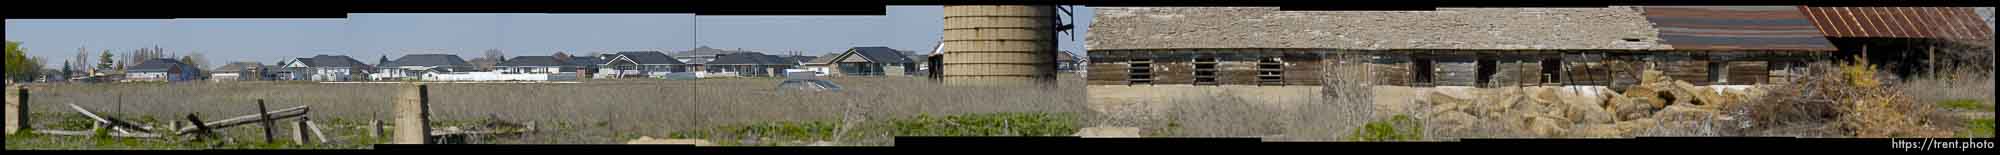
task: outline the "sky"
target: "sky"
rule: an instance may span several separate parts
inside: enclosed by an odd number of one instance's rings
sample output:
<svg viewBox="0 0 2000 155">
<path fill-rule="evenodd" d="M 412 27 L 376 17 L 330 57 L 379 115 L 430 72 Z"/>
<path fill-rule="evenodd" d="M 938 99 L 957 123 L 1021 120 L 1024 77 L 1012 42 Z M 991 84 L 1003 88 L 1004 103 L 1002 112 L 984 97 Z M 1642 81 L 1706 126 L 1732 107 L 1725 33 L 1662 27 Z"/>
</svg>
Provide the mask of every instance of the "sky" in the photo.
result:
<svg viewBox="0 0 2000 155">
<path fill-rule="evenodd" d="M 110 49 L 115 54 L 123 54 L 139 48 L 161 47 L 171 55 L 185 55 L 191 52 L 202 52 L 212 65 L 238 61 L 254 61 L 268 64 L 281 59 L 319 55 L 348 55 L 365 62 L 384 56 L 394 59 L 406 54 L 457 54 L 467 59 L 478 57 L 487 49 L 499 49 L 508 56 L 547 55 L 560 51 L 575 54 L 636 50 L 681 51 L 701 46 L 724 49 L 742 49 L 778 54 L 797 52 L 808 55 L 820 55 L 859 46 L 884 46 L 904 50 L 928 52 L 939 42 L 942 31 L 942 6 L 888 6 L 887 14 L 882 16 L 700 16 L 689 14 L 351 14 L 345 19 L 66 19 L 5 20 L 6 40 L 20 42 L 29 55 L 47 58 L 46 68 L 60 68 L 62 62 L 75 56 L 79 47 L 88 49 L 92 60 L 99 51 Z M 1087 7 L 1077 7 L 1077 35 L 1085 34 L 1092 13 Z M 1082 51 L 1083 36 L 1060 36 L 1061 50 Z"/>
</svg>

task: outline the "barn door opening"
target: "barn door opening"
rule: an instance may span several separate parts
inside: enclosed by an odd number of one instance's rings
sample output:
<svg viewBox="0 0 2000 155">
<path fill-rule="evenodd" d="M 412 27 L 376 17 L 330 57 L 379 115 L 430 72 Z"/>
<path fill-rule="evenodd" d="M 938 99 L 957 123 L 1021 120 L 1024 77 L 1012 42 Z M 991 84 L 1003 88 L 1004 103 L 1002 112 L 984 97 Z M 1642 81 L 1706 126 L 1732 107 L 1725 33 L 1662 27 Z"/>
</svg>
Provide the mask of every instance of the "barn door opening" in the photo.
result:
<svg viewBox="0 0 2000 155">
<path fill-rule="evenodd" d="M 1194 68 L 1193 72 L 1194 82 L 1195 85 L 1219 85 L 1219 81 L 1216 80 L 1217 74 L 1217 64 L 1219 63 L 1219 59 L 1213 56 L 1206 56 L 1204 57 L 1196 57 L 1193 61 Z"/>
<path fill-rule="evenodd" d="M 1414 57 L 1410 59 L 1412 63 L 1411 69 L 1413 76 L 1413 80 L 1412 85 L 1421 87 L 1430 86 L 1434 86 L 1434 73 L 1435 69 L 1434 65 L 1434 61 L 1428 58 L 1418 57 Z"/>
<path fill-rule="evenodd" d="M 1475 86 L 1484 88 L 1489 87 L 1494 87 L 1494 75 L 1497 74 L 1497 60 L 1489 58 L 1480 58 L 1476 59 Z"/>
<path fill-rule="evenodd" d="M 1557 83 L 1561 77 L 1562 67 L 1562 59 L 1558 58 L 1545 58 L 1540 63 L 1540 76 L 1542 77 L 1540 81 L 1542 83 L 1548 84 Z"/>
<path fill-rule="evenodd" d="M 1139 85 L 1144 84 L 1149 85 L 1153 83 L 1152 70 L 1152 65 L 1153 61 L 1150 59 L 1132 59 L 1127 61 L 1128 67 L 1128 85 Z"/>
</svg>

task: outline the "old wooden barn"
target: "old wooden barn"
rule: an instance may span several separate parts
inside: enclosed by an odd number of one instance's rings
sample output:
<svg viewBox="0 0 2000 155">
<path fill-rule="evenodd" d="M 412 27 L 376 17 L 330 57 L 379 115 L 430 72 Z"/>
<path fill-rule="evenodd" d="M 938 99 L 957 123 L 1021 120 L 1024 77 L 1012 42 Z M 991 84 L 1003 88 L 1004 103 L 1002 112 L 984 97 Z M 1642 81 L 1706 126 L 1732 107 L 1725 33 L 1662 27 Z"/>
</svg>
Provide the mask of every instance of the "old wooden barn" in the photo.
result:
<svg viewBox="0 0 2000 155">
<path fill-rule="evenodd" d="M 1699 85 L 1744 85 L 1779 82 L 1802 62 L 1828 60 L 1836 49 L 1796 6 L 1751 7 L 1635 7 L 1619 6 L 1599 8 L 1441 8 L 1435 11 L 1281 11 L 1273 7 L 1100 7 L 1088 37 L 1088 84 L 1099 85 L 1321 85 L 1325 80 L 1366 76 L 1377 85 L 1418 86 L 1598 85 L 1615 87 L 1637 83 L 1639 70 L 1658 69 L 1675 78 Z M 1338 65 L 1364 65 L 1368 75 L 1353 75 L 1335 70 Z"/>
</svg>

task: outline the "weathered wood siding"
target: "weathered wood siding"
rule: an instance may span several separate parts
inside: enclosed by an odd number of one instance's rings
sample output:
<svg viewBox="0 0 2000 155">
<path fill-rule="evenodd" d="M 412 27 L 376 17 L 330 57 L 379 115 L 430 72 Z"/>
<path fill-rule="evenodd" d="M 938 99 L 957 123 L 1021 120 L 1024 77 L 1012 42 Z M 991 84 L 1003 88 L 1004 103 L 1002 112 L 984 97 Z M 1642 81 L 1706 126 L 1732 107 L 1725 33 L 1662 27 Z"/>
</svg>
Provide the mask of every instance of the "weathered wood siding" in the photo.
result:
<svg viewBox="0 0 2000 155">
<path fill-rule="evenodd" d="M 1437 61 L 1434 67 L 1435 85 L 1440 86 L 1475 86 L 1477 78 L 1477 64 L 1473 61 Z"/>
<path fill-rule="evenodd" d="M 1398 62 L 1390 62 L 1370 64 L 1373 68 L 1376 84 L 1381 85 L 1406 86 L 1410 86 L 1412 81 L 1412 73 L 1410 68 L 1412 64 L 1406 61 L 1400 61 Z"/>
<path fill-rule="evenodd" d="M 1741 85 L 1760 84 L 1768 83 L 1769 78 L 1768 63 L 1764 61 L 1729 61 L 1727 64 L 1727 83 L 1723 84 Z"/>
<path fill-rule="evenodd" d="M 1194 66 L 1191 59 L 1153 59 L 1154 63 L 1153 76 L 1155 81 L 1152 83 L 1162 85 L 1180 85 L 1193 84 L 1194 82 L 1193 73 Z"/>
<path fill-rule="evenodd" d="M 1540 79 L 1540 63 L 1532 61 L 1510 61 L 1504 60 L 1496 63 L 1496 73 L 1492 75 L 1492 80 L 1490 83 L 1494 86 L 1520 86 L 1536 84 Z"/>
<path fill-rule="evenodd" d="M 1217 81 L 1222 85 L 1257 85 L 1257 62 L 1254 60 L 1225 60 L 1218 63 Z"/>
<path fill-rule="evenodd" d="M 1091 85 L 1123 85 L 1128 84 L 1128 72 L 1129 64 L 1123 63 L 1091 63 L 1088 67 L 1086 75 L 1086 84 Z"/>
<path fill-rule="evenodd" d="M 1321 85 L 1326 70 L 1323 70 L 1328 63 L 1327 59 L 1311 58 L 1294 58 L 1290 59 L 1286 59 L 1285 64 L 1283 68 L 1282 79 L 1286 85 Z"/>
<path fill-rule="evenodd" d="M 1710 79 L 1708 61 L 1704 60 L 1680 60 L 1678 61 L 1654 61 L 1655 66 L 1665 74 L 1675 80 L 1685 81 L 1695 85 L 1709 85 L 1714 81 Z"/>
</svg>

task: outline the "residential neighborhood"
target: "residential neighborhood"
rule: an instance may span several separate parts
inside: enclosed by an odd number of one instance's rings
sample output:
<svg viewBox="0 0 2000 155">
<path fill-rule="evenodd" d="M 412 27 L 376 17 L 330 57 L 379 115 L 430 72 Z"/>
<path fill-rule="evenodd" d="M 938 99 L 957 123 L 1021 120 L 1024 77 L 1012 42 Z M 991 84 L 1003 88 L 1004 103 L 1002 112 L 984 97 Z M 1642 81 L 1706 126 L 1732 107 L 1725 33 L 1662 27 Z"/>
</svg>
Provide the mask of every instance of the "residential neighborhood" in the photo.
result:
<svg viewBox="0 0 2000 155">
<path fill-rule="evenodd" d="M 104 82 L 177 82 L 198 81 L 221 82 L 250 81 L 317 81 L 328 82 L 351 81 L 570 81 L 600 79 L 671 79 L 675 76 L 702 78 L 747 77 L 826 76 L 927 76 L 927 55 L 917 55 L 908 51 L 878 46 L 855 47 L 842 51 L 828 51 L 823 55 L 815 56 L 793 53 L 775 55 L 757 51 L 712 49 L 704 46 L 696 49 L 669 53 L 658 51 L 624 51 L 585 55 L 569 55 L 558 52 L 552 55 L 516 56 L 502 60 L 486 69 L 456 54 L 412 54 L 397 56 L 381 55 L 371 64 L 348 55 L 324 54 L 284 59 L 269 63 L 250 61 L 237 61 L 210 68 L 204 68 L 182 60 L 161 58 L 147 60 L 126 67 L 122 72 L 106 72 L 96 75 Z M 57 75 L 54 81 L 85 81 L 90 78 L 65 78 Z M 1068 61 L 1074 58 L 1065 52 L 1059 60 Z M 1061 63 L 1068 68 L 1075 63 Z"/>
</svg>

